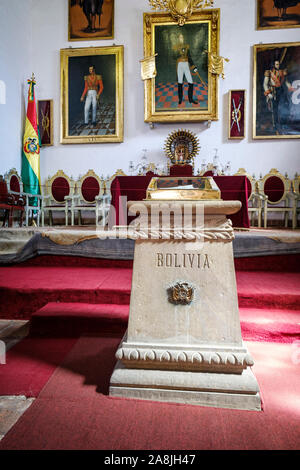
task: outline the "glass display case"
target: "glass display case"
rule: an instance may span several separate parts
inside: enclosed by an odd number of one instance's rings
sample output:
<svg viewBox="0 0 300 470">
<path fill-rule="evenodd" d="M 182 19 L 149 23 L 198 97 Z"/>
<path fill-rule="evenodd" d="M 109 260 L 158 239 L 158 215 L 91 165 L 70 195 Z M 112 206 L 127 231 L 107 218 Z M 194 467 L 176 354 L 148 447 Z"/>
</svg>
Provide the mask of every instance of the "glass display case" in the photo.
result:
<svg viewBox="0 0 300 470">
<path fill-rule="evenodd" d="M 146 200 L 212 200 L 221 199 L 221 193 L 217 185 L 212 177 L 205 177 L 197 176 L 195 177 L 156 177 L 152 178 L 146 192 Z"/>
</svg>

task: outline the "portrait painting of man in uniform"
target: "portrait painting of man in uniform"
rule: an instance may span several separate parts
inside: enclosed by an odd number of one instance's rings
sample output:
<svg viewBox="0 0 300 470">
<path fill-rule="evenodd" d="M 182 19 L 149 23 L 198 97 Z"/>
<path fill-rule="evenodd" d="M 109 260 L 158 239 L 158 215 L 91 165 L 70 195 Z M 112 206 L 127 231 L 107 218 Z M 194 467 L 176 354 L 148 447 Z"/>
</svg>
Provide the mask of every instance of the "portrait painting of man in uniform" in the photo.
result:
<svg viewBox="0 0 300 470">
<path fill-rule="evenodd" d="M 121 142 L 123 138 L 123 46 L 111 46 L 113 47 L 93 48 L 65 49 L 61 50 L 61 110 L 62 114 L 61 123 L 62 136 L 61 143 L 80 143 Z"/>
<path fill-rule="evenodd" d="M 69 4 L 69 26 L 68 30 L 69 32 L 68 37 L 69 41 L 111 39 L 114 37 L 114 0 L 68 0 Z"/>
<path fill-rule="evenodd" d="M 254 46 L 254 70 L 253 93 L 253 138 L 257 139 L 276 138 L 300 138 L 300 43 L 280 43 L 276 44 L 260 44 Z"/>
<path fill-rule="evenodd" d="M 300 0 L 257 0 L 257 29 L 268 29 L 291 28 L 300 27 Z"/>
<path fill-rule="evenodd" d="M 210 120 L 217 119 L 217 76 L 209 71 L 209 53 L 218 54 L 219 34 L 219 10 L 210 10 L 199 13 L 194 13 L 184 25 L 179 25 L 171 16 L 164 13 L 144 14 L 144 50 L 145 58 L 155 56 L 156 64 L 156 76 L 151 79 L 145 80 L 145 122 L 176 122 Z"/>
</svg>

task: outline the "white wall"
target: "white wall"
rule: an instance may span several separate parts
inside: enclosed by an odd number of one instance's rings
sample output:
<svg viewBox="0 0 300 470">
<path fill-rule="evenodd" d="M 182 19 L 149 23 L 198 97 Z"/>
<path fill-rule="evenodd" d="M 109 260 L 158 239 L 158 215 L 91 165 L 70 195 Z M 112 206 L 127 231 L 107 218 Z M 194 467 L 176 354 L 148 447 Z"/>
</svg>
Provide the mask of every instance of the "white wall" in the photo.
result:
<svg viewBox="0 0 300 470">
<path fill-rule="evenodd" d="M 194 124 L 156 124 L 153 130 L 144 121 L 144 100 L 143 83 L 140 77 L 140 61 L 143 57 L 143 12 L 151 11 L 148 0 L 115 0 L 115 40 L 68 42 L 68 0 L 0 0 L 0 16 L 3 10 L 7 13 L 8 18 L 4 28 L 0 30 L 0 40 L 4 36 L 6 46 L 4 58 L 7 63 L 6 72 L 8 103 L 0 106 L 1 126 L 0 130 L 1 146 L 7 137 L 8 141 L 5 164 L 1 153 L 1 171 L 20 166 L 20 123 L 22 119 L 22 87 L 27 88 L 26 80 L 32 71 L 28 64 L 28 54 L 32 52 L 31 59 L 32 67 L 37 79 L 36 99 L 54 99 L 54 146 L 41 149 L 41 180 L 61 169 L 74 178 L 92 168 L 99 174 L 108 175 L 121 167 L 126 173 L 130 159 L 138 163 L 144 148 L 148 149 L 148 159 L 158 164 L 166 159 L 162 148 L 169 133 L 180 128 L 189 129 L 199 137 L 201 149 L 196 161 L 196 168 L 200 167 L 201 160 L 212 161 L 215 147 L 223 164 L 231 160 L 233 172 L 243 166 L 251 173 L 264 174 L 274 167 L 293 176 L 296 171 L 300 172 L 300 143 L 299 139 L 252 140 L 252 46 L 259 43 L 286 42 L 299 41 L 300 29 L 266 30 L 256 31 L 256 0 L 215 0 L 215 7 L 221 9 L 220 54 L 231 59 L 225 66 L 225 80 L 219 79 L 219 121 L 213 123 L 209 129 L 204 123 Z M 60 144 L 60 49 L 69 47 L 108 46 L 113 44 L 124 45 L 125 66 L 124 75 L 125 106 L 124 117 L 124 142 L 119 144 Z M 247 98 L 246 138 L 240 142 L 227 140 L 228 104 L 228 93 L 229 89 L 247 89 Z M 23 22 L 28 21 L 28 11 L 23 5 L 31 2 L 30 17 L 32 28 L 31 43 L 23 40 Z M 3 109 L 9 120 L 2 126 Z M 16 65 L 15 54 L 20 62 Z M 13 3 L 14 11 L 9 11 Z"/>
<path fill-rule="evenodd" d="M 4 173 L 15 166 L 20 171 L 21 159 L 21 148 L 27 95 L 27 79 L 31 77 L 32 72 L 31 63 L 32 56 L 31 55 L 32 48 L 31 21 L 30 15 L 31 9 L 31 0 L 0 0 L 0 80 L 2 84 L 2 90 L 5 89 L 5 104 L 0 104 L 0 174 Z"/>
</svg>

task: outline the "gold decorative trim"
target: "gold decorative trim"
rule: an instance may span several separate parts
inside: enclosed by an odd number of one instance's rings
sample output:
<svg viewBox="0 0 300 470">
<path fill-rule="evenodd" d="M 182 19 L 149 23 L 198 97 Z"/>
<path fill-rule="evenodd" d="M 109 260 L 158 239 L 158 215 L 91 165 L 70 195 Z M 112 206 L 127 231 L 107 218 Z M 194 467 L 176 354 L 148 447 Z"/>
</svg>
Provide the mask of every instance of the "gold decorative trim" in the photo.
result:
<svg viewBox="0 0 300 470">
<path fill-rule="evenodd" d="M 212 6 L 215 0 L 149 0 L 150 5 L 153 9 L 163 11 L 167 11 L 172 17 L 176 21 L 177 21 L 179 26 L 183 26 L 190 18 L 194 10 L 197 10 Z"/>
</svg>

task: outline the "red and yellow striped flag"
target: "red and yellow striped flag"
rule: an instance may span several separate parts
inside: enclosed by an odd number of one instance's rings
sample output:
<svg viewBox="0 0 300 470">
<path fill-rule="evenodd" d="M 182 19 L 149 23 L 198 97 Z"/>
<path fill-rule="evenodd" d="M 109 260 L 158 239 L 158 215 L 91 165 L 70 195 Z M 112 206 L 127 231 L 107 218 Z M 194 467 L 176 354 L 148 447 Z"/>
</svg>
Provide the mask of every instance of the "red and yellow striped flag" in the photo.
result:
<svg viewBox="0 0 300 470">
<path fill-rule="evenodd" d="M 37 120 L 37 115 L 35 97 L 34 87 L 36 83 L 33 74 L 32 78 L 28 80 L 29 87 L 28 94 L 28 104 L 23 142 L 22 161 L 22 172 L 21 170 L 24 192 L 32 194 L 41 194 L 40 173 L 40 143 Z"/>
</svg>

